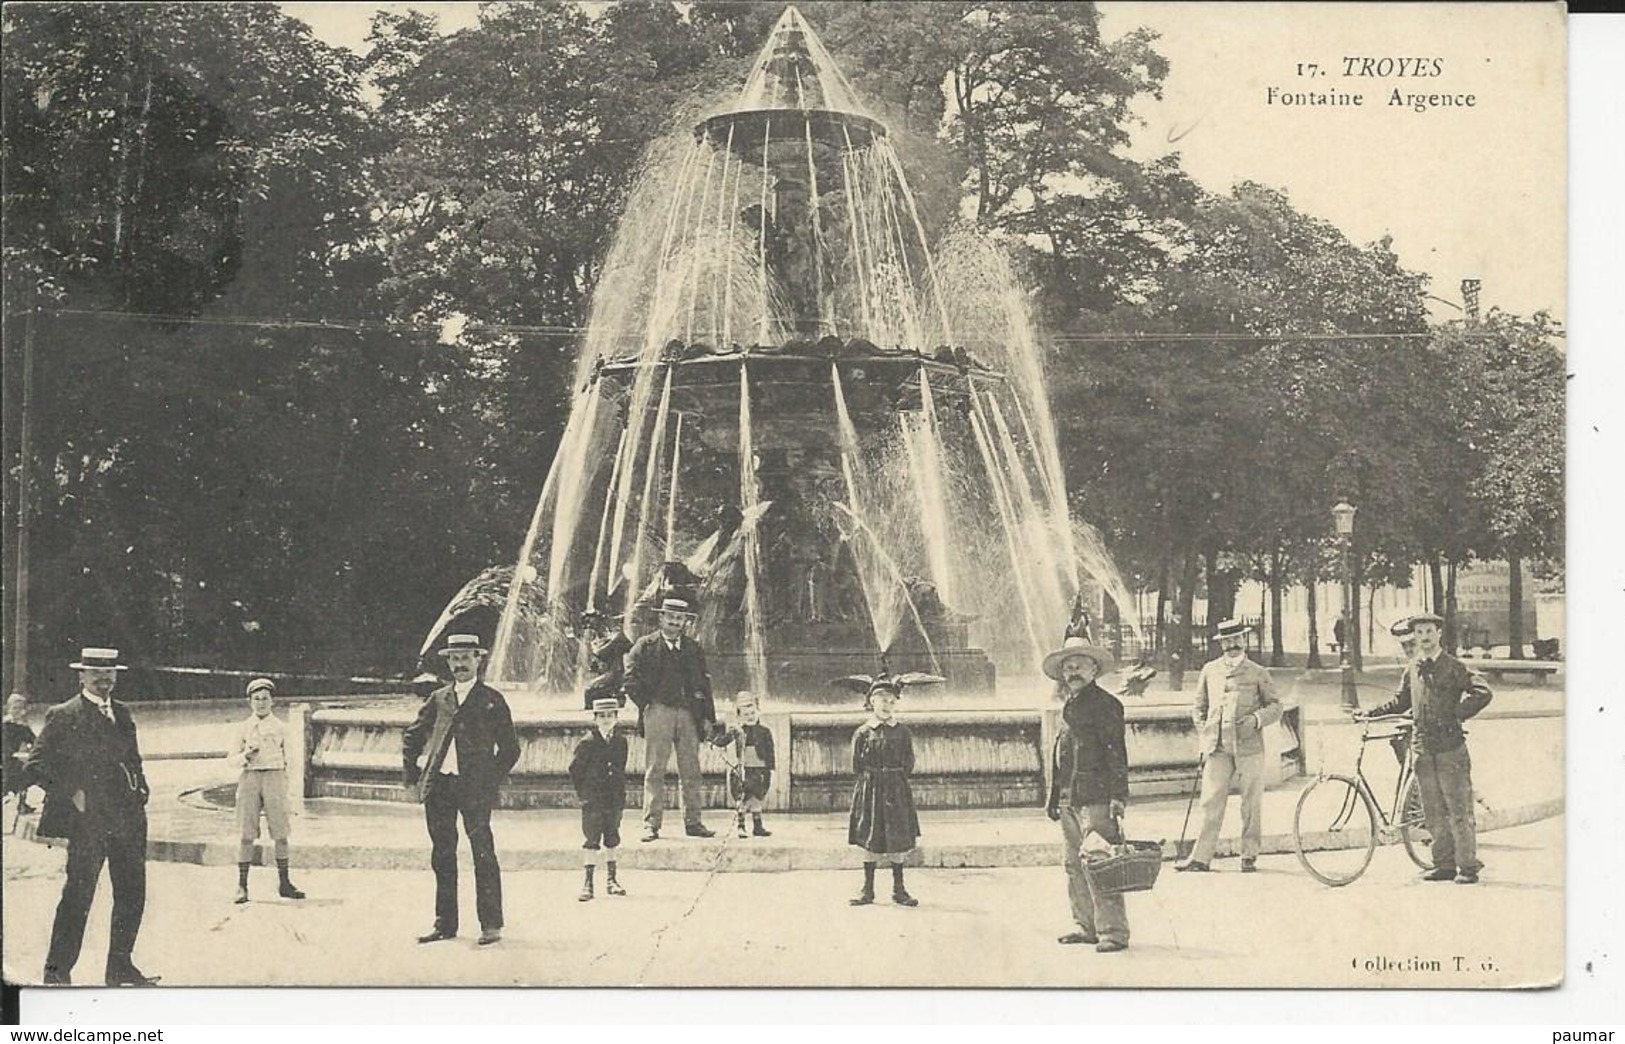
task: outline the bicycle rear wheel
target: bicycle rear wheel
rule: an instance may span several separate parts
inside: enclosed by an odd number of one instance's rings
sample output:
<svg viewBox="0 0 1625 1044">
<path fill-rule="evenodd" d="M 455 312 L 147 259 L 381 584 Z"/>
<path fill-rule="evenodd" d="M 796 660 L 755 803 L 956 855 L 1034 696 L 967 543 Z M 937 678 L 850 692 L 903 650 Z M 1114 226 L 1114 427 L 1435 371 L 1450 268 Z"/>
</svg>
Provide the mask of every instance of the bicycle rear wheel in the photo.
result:
<svg viewBox="0 0 1625 1044">
<path fill-rule="evenodd" d="M 1410 858 L 1418 867 L 1425 871 L 1433 869 L 1431 854 L 1432 835 L 1427 828 L 1420 796 L 1419 781 L 1413 776 L 1407 784 L 1400 804 L 1399 823 L 1401 839 Z"/>
<path fill-rule="evenodd" d="M 1344 776 L 1322 776 L 1304 790 L 1297 804 L 1294 820 L 1294 842 L 1299 860 L 1306 870 L 1320 882 L 1333 886 L 1346 885 L 1360 876 L 1369 865 L 1376 845 L 1376 812 L 1369 798 L 1354 780 Z"/>
</svg>

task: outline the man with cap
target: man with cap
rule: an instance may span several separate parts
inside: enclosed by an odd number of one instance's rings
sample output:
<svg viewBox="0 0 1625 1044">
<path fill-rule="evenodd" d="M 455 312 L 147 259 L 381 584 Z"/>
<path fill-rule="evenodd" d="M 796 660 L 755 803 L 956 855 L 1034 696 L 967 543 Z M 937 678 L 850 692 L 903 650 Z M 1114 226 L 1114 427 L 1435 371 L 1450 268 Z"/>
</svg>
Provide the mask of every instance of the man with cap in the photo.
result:
<svg viewBox="0 0 1625 1044">
<path fill-rule="evenodd" d="M 65 881 L 56 913 L 44 973 L 45 984 L 68 984 L 79 955 L 88 914 L 104 862 L 108 865 L 113 901 L 105 983 L 110 986 L 143 986 L 155 984 L 159 977 L 144 975 L 133 963 L 133 951 L 145 907 L 148 785 L 144 775 L 135 725 L 126 704 L 111 699 L 119 670 L 124 670 L 117 649 L 86 647 L 71 668 L 78 670 L 81 690 L 76 697 L 49 709 L 39 738 L 25 761 L 26 778 L 42 787 L 46 796 L 38 828 L 39 836 L 68 839 Z"/>
<path fill-rule="evenodd" d="M 1264 727 L 1279 720 L 1283 710 L 1268 669 L 1247 658 L 1245 651 L 1248 629 L 1239 619 L 1220 622 L 1215 633 L 1222 655 L 1206 664 L 1199 677 L 1193 711 L 1202 763 L 1201 796 L 1202 826 L 1190 859 L 1175 870 L 1209 872 L 1233 779 L 1241 794 L 1242 847 L 1241 871 L 1254 872 L 1262 838 L 1261 809 L 1264 784 Z"/>
<path fill-rule="evenodd" d="M 1082 636 L 1071 636 L 1042 662 L 1044 674 L 1057 682 L 1057 693 L 1064 701 L 1060 725 L 1050 760 L 1051 779 L 1045 814 L 1062 825 L 1069 900 L 1076 930 L 1058 937 L 1062 945 L 1093 944 L 1098 952 L 1117 952 L 1127 948 L 1130 934 L 1123 895 L 1100 892 L 1087 872 L 1081 851 L 1086 835 L 1093 832 L 1114 845 L 1122 841 L 1121 822 L 1129 793 L 1124 712 L 1121 701 L 1098 685 L 1097 678 L 1114 667 L 1113 654 Z"/>
<path fill-rule="evenodd" d="M 252 712 L 238 727 L 233 741 L 228 747 L 228 762 L 242 770 L 235 792 L 235 809 L 239 827 L 238 884 L 234 901 L 239 904 L 248 902 L 248 877 L 259 833 L 262 811 L 274 843 L 280 897 L 301 900 L 306 895 L 291 882 L 289 871 L 289 820 L 286 771 L 286 726 L 272 712 L 276 684 L 264 677 L 249 681 L 246 692 Z"/>
<path fill-rule="evenodd" d="M 1476 884 L 1483 864 L 1478 860 L 1470 759 L 1461 725 L 1489 704 L 1494 696 L 1482 676 L 1439 648 L 1443 618 L 1428 612 L 1410 618 L 1416 644 L 1416 657 L 1405 669 L 1395 698 L 1370 712 L 1371 717 L 1410 712 L 1414 721 L 1411 736 L 1416 755 L 1415 769 L 1431 844 L 1434 868 L 1423 875 L 1425 880 Z"/>
<path fill-rule="evenodd" d="M 667 767 L 675 747 L 686 835 L 707 838 L 715 832 L 703 825 L 699 741 L 716 719 L 712 688 L 703 652 L 697 641 L 684 632 L 695 614 L 689 600 L 666 596 L 659 605 L 658 630 L 640 638 L 626 655 L 625 691 L 639 709 L 645 744 L 644 814 L 645 828 L 642 840 L 648 842 L 658 839 L 663 820 Z"/>
<path fill-rule="evenodd" d="M 425 944 L 456 937 L 459 925 L 457 882 L 457 819 L 460 814 L 473 856 L 477 913 L 481 927 L 479 946 L 499 942 L 503 925 L 501 879 L 490 822 L 500 785 L 518 759 L 520 748 L 509 708 L 500 692 L 484 683 L 479 676 L 486 651 L 477 635 L 451 634 L 442 652 L 454 681 L 438 689 L 425 701 L 403 739 L 403 781 L 423 801 L 436 882 L 434 926 L 417 940 Z"/>
<path fill-rule="evenodd" d="M 624 896 L 626 892 L 617 878 L 617 852 L 620 841 L 620 822 L 625 803 L 625 773 L 628 751 L 626 736 L 618 721 L 620 702 L 613 694 L 594 698 L 591 707 L 593 729 L 576 746 L 568 772 L 581 806 L 584 880 L 578 901 L 591 901 L 594 897 L 594 867 L 602 849 L 605 862 L 605 889 L 610 896 Z"/>
</svg>

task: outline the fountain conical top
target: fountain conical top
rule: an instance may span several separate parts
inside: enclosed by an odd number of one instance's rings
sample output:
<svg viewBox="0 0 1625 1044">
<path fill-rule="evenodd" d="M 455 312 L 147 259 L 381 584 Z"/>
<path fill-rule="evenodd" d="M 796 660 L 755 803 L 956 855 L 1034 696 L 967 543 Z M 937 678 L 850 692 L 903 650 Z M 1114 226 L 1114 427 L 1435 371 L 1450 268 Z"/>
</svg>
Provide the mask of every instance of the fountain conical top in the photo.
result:
<svg viewBox="0 0 1625 1044">
<path fill-rule="evenodd" d="M 830 54 L 794 5 L 787 7 L 770 33 L 734 106 L 703 120 L 696 129 L 697 134 L 708 135 L 726 147 L 731 133 L 740 133 L 740 140 L 753 140 L 760 136 L 754 132 L 770 118 L 776 119 L 782 135 L 793 126 L 808 125 L 815 137 L 855 148 L 885 134 L 884 126 L 865 113 L 862 105 Z"/>
<path fill-rule="evenodd" d="M 785 9 L 758 55 L 735 108 L 739 110 L 770 109 L 819 109 L 861 113 L 863 108 L 831 57 L 794 5 Z"/>
</svg>

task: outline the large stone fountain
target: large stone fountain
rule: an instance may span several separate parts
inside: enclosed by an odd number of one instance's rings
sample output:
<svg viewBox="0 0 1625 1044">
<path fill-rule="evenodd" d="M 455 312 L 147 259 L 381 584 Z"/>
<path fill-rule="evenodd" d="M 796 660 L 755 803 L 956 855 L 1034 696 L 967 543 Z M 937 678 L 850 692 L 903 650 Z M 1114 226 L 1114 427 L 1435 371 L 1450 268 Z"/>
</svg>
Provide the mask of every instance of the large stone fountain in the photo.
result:
<svg viewBox="0 0 1625 1044">
<path fill-rule="evenodd" d="M 511 697 L 527 744 L 507 800 L 516 804 L 569 803 L 564 775 L 595 625 L 644 634 L 663 576 L 688 575 L 702 606 L 698 629 L 720 698 L 747 686 L 762 695 L 783 756 L 773 804 L 819 809 L 842 803 L 850 778 L 847 747 L 859 708 L 830 709 L 833 677 L 887 668 L 931 672 L 946 680 L 925 703 L 909 697 L 920 749 L 920 794 L 925 807 L 1038 803 L 1053 708 L 1035 666 L 1061 636 L 1076 596 L 1127 598 L 1113 571 L 1074 536 L 1036 342 L 1004 253 L 970 229 L 938 236 L 935 251 L 885 125 L 868 112 L 793 6 L 778 21 L 736 103 L 655 147 L 632 195 L 599 286 L 577 368 L 571 415 L 501 601 L 488 677 Z M 400 729 L 413 708 L 329 710 L 313 715 L 313 793 L 392 796 Z M 1183 707 L 1132 707 L 1130 751 L 1141 786 L 1186 777 L 1193 762 Z M 455 603 L 436 628 L 456 623 Z"/>
</svg>

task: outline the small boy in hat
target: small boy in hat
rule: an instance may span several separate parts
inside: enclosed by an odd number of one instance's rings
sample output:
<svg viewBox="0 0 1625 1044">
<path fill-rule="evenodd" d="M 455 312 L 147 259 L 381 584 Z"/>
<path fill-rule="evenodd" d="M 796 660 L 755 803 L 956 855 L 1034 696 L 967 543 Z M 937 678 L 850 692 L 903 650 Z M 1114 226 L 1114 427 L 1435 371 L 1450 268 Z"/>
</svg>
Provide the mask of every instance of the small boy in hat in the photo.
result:
<svg viewBox="0 0 1625 1044">
<path fill-rule="evenodd" d="M 734 701 L 738 724 L 721 731 L 713 741 L 714 745 L 729 751 L 732 762 L 728 776 L 729 797 L 737 807 L 735 826 L 739 837 L 746 837 L 745 817 L 749 812 L 753 825 L 751 834 L 758 837 L 771 837 L 771 832 L 764 827 L 762 816 L 764 802 L 775 766 L 775 754 L 772 732 L 760 722 L 759 699 L 753 692 L 739 691 Z"/>
<path fill-rule="evenodd" d="M 306 894 L 293 884 L 289 875 L 289 823 L 286 774 L 286 725 L 272 713 L 275 685 L 269 678 L 255 678 L 245 689 L 251 708 L 250 716 L 237 727 L 235 740 L 228 748 L 228 763 L 242 769 L 236 789 L 235 809 L 239 826 L 238 885 L 234 901 L 239 904 L 247 903 L 249 870 L 259 834 L 261 812 L 265 816 L 273 842 L 279 881 L 279 897 L 303 900 Z"/>
<path fill-rule="evenodd" d="M 594 899 L 594 868 L 601 849 L 604 853 L 606 870 L 605 885 L 607 894 L 623 897 L 626 893 L 617 878 L 616 854 L 620 843 L 620 820 L 625 804 L 625 776 L 628 748 L 625 732 L 618 724 L 620 702 L 614 696 L 603 696 L 592 701 L 593 729 L 575 748 L 569 771 L 574 788 L 581 803 L 584 879 L 578 900 L 585 902 Z"/>
</svg>

